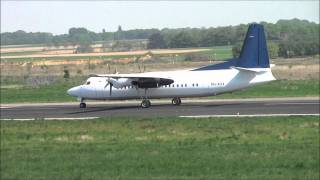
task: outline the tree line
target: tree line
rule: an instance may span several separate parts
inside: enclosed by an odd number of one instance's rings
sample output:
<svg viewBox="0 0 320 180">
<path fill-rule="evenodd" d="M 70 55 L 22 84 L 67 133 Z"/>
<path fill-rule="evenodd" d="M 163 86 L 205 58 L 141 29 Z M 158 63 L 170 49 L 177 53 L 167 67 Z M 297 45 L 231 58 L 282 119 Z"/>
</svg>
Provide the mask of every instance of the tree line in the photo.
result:
<svg viewBox="0 0 320 180">
<path fill-rule="evenodd" d="M 231 26 L 212 28 L 201 28 L 165 29 L 159 32 L 153 34 L 149 37 L 148 48 L 152 49 L 157 48 L 174 48 L 197 47 L 208 47 L 215 46 L 232 45 L 233 56 L 237 57 L 240 53 L 243 41 L 249 24 L 241 24 L 236 26 Z M 291 20 L 280 20 L 274 24 L 265 22 L 259 23 L 264 25 L 266 36 L 268 43 L 269 57 L 274 58 L 279 56 L 284 57 L 292 57 L 319 54 L 319 24 L 318 24 L 304 20 L 293 19 Z"/>
<path fill-rule="evenodd" d="M 20 30 L 13 32 L 7 32 L 1 33 L 1 45 L 13 45 L 36 44 L 42 44 L 52 46 L 64 46 L 73 45 L 81 43 L 91 43 L 99 41 L 123 40 L 142 39 L 146 39 L 153 34 L 160 31 L 157 29 L 138 29 L 123 31 L 120 25 L 116 32 L 108 32 L 104 29 L 102 29 L 102 32 L 96 33 L 85 28 L 70 28 L 67 34 L 55 35 L 51 33 L 41 32 L 27 32 Z"/>
<path fill-rule="evenodd" d="M 38 32 L 34 33 L 28 33 L 20 30 L 15 32 L 9 32 L 1 33 L 1 45 L 41 44 L 49 46 L 56 46 L 79 45 L 77 51 L 81 52 L 90 50 L 90 46 L 93 42 L 102 41 L 106 41 L 140 39 L 148 39 L 148 43 L 147 47 L 150 49 L 161 48 L 175 48 L 198 47 L 204 47 L 232 45 L 233 53 L 236 57 L 241 49 L 242 43 L 249 24 L 241 24 L 236 26 L 230 26 L 211 28 L 184 28 L 170 29 L 166 28 L 162 29 L 146 29 L 124 30 L 119 26 L 117 32 L 108 32 L 104 29 L 98 33 L 93 32 L 83 28 L 73 28 L 69 29 L 68 34 L 56 35 L 49 33 Z M 291 20 L 280 20 L 275 23 L 259 22 L 265 26 L 266 37 L 268 41 L 269 53 L 271 57 L 278 57 L 276 56 L 289 57 L 319 54 L 319 24 L 303 20 L 293 19 Z"/>
</svg>

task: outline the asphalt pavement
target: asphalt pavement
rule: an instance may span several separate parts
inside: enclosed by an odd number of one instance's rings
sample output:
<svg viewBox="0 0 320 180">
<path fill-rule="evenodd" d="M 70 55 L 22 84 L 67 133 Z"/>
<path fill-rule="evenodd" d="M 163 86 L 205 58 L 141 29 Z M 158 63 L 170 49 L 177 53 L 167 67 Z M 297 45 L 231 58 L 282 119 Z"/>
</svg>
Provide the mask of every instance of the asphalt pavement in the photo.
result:
<svg viewBox="0 0 320 180">
<path fill-rule="evenodd" d="M 302 114 L 319 115 L 319 98 L 309 98 L 296 98 L 290 99 L 286 98 L 282 99 L 263 99 L 219 100 L 182 100 L 182 104 L 179 106 L 171 105 L 171 100 L 151 101 L 152 105 L 150 108 L 140 108 L 140 101 L 120 102 L 110 102 L 102 103 L 88 102 L 86 109 L 80 109 L 78 103 L 61 103 L 29 104 L 17 104 L 1 105 L 1 119 L 25 119 L 34 118 L 38 119 L 45 118 L 53 119 L 56 118 L 69 119 L 76 118 L 81 119 L 101 117 L 158 117 L 181 116 L 205 116 L 234 115 L 297 115 Z"/>
</svg>

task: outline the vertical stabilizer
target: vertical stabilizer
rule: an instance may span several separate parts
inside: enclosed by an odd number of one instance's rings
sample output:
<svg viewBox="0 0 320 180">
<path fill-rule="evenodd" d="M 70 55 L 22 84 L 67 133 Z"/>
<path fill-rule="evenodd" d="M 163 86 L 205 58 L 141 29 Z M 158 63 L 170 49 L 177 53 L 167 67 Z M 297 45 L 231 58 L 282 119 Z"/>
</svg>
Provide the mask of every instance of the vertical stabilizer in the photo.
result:
<svg viewBox="0 0 320 180">
<path fill-rule="evenodd" d="M 264 30 L 263 26 L 259 24 L 251 24 L 248 29 L 239 59 L 237 61 L 237 65 L 238 67 L 249 68 L 270 68 L 269 59 L 266 41 Z"/>
</svg>

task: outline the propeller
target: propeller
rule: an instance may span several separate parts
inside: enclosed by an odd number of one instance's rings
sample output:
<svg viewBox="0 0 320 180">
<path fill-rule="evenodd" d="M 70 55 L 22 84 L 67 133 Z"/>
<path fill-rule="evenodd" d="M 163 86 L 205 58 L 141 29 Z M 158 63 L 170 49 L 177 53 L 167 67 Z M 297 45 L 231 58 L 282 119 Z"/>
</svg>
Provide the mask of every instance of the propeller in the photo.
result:
<svg viewBox="0 0 320 180">
<path fill-rule="evenodd" d="M 109 93 L 110 91 L 110 97 L 112 93 L 112 88 L 113 84 L 109 82 L 109 79 L 106 80 L 107 82 L 104 88 L 105 88 L 109 85 L 110 85 L 109 88 L 110 88 Z"/>
</svg>

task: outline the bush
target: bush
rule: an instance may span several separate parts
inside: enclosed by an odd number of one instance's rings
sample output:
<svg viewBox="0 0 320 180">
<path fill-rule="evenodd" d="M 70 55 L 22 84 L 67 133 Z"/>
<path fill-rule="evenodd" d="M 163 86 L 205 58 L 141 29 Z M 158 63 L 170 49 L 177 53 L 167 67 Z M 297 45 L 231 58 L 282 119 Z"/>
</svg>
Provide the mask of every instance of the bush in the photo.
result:
<svg viewBox="0 0 320 180">
<path fill-rule="evenodd" d="M 27 76 L 25 83 L 26 81 L 27 86 L 36 87 L 42 86 L 45 85 L 49 85 L 56 81 L 55 80 L 53 76 L 29 76 L 28 78 Z"/>
<path fill-rule="evenodd" d="M 65 69 L 64 72 L 63 78 L 65 79 L 69 79 L 70 77 L 69 70 Z"/>
<path fill-rule="evenodd" d="M 93 49 L 90 44 L 81 44 L 83 45 L 79 45 L 76 49 L 75 53 L 89 53 L 93 52 Z"/>
<path fill-rule="evenodd" d="M 241 50 L 241 48 L 242 48 L 240 43 L 235 44 L 232 48 L 232 54 L 234 58 L 238 58 L 240 54 Z"/>
</svg>

